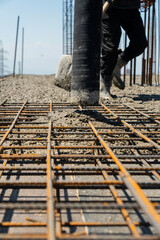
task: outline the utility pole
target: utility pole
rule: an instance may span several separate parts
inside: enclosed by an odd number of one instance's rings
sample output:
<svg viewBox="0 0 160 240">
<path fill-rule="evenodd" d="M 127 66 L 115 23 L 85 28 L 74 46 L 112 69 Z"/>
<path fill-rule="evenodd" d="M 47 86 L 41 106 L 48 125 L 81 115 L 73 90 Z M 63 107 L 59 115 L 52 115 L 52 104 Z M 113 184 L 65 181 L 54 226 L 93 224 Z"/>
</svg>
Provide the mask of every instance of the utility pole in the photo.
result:
<svg viewBox="0 0 160 240">
<path fill-rule="evenodd" d="M 21 64 L 21 73 L 23 77 L 23 71 L 24 57 L 24 28 L 22 28 L 22 51 Z"/>
<path fill-rule="evenodd" d="M 3 78 L 4 76 L 4 54 L 5 50 L 4 52 L 2 41 L 0 41 L 0 77 Z"/>
<path fill-rule="evenodd" d="M 2 47 L 1 51 L 2 57 L 2 79 L 4 75 L 4 51 Z"/>
<path fill-rule="evenodd" d="M 4 74 L 4 52 L 3 48 L 0 48 L 0 77 L 3 78 Z"/>
<path fill-rule="evenodd" d="M 16 36 L 15 49 L 14 59 L 13 72 L 13 77 L 15 77 L 15 73 L 16 61 L 17 49 L 18 39 L 19 25 L 19 21 L 20 17 L 18 15 L 17 23 L 17 27 Z"/>
<path fill-rule="evenodd" d="M 0 78 L 3 78 L 3 55 L 2 51 L 3 47 L 2 45 L 2 41 L 0 39 Z"/>
<path fill-rule="evenodd" d="M 21 74 L 21 62 L 20 61 L 18 62 L 19 66 L 19 77 Z"/>
</svg>

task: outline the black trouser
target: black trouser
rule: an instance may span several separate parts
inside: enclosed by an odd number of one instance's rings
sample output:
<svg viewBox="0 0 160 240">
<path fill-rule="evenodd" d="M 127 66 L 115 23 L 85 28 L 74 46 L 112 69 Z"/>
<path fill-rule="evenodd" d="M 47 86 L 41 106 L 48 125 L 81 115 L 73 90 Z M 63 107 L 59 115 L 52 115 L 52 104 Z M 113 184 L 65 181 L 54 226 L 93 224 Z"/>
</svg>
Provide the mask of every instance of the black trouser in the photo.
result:
<svg viewBox="0 0 160 240">
<path fill-rule="evenodd" d="M 142 20 L 138 9 L 130 10 L 123 10 L 119 9 L 111 8 L 106 13 L 102 20 L 102 51 L 101 66 L 101 70 L 102 76 L 105 75 L 111 75 L 117 62 L 118 52 L 117 50 L 119 45 L 121 34 L 121 27 L 125 30 L 130 40 L 129 45 L 124 51 L 121 55 L 123 60 L 127 62 L 133 58 L 141 54 L 147 46 L 147 40 L 145 34 L 145 32 Z"/>
</svg>

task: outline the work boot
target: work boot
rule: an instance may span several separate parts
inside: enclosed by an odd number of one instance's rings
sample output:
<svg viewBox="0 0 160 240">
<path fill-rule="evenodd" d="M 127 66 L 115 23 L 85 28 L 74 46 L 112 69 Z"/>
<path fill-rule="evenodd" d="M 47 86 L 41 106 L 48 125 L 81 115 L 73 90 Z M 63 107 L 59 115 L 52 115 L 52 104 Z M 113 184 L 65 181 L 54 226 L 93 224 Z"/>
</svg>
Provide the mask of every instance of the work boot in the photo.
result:
<svg viewBox="0 0 160 240">
<path fill-rule="evenodd" d="M 102 77 L 101 75 L 100 80 L 100 97 L 107 100 L 111 98 L 112 98 L 112 96 L 110 92 L 110 91 L 112 84 L 112 75 L 107 75 L 109 76 L 104 76 Z"/>
<path fill-rule="evenodd" d="M 125 88 L 125 85 L 120 76 L 121 76 L 120 72 L 121 68 L 127 64 L 129 62 L 124 61 L 121 56 L 122 55 L 118 55 L 118 57 L 116 65 L 113 71 L 113 82 L 115 86 L 122 90 Z"/>
</svg>

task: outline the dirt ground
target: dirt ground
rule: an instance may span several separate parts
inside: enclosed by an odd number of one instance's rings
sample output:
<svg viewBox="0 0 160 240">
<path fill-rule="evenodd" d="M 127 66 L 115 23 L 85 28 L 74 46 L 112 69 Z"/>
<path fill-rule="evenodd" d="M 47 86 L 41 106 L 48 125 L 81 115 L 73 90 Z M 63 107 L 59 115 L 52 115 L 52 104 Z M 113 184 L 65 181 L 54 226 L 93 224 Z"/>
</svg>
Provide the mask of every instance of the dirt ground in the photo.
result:
<svg viewBox="0 0 160 240">
<path fill-rule="evenodd" d="M 6 100 L 10 103 L 24 103 L 25 101 L 41 103 L 48 103 L 51 101 L 55 103 L 60 102 L 70 102 L 70 92 L 58 87 L 54 85 L 55 80 L 54 75 L 48 76 L 40 76 L 28 75 L 23 77 L 16 76 L 15 78 L 9 77 L 0 81 L 0 104 Z M 117 95 L 117 99 L 111 101 L 118 103 L 127 103 L 134 107 L 139 106 L 151 111 L 152 112 L 159 112 L 160 108 L 160 86 L 146 86 L 142 87 L 139 83 L 131 87 L 126 84 L 126 88 L 122 91 L 112 86 L 112 94 Z M 107 123 L 103 120 L 99 119 L 99 115 L 95 119 L 95 114 L 94 116 L 82 114 L 79 113 L 73 109 L 64 110 L 60 110 L 55 113 L 54 118 L 54 126 L 84 126 L 84 127 L 88 126 L 88 121 L 90 120 L 94 122 L 98 126 L 106 126 Z M 106 192 L 98 190 L 94 191 L 81 190 L 77 198 L 81 197 L 81 200 L 91 199 L 95 200 L 112 199 L 110 191 Z M 101 219 L 102 222 L 110 222 L 112 216 L 112 221 L 121 221 L 121 214 L 113 213 L 113 216 L 108 215 L 108 213 L 104 216 L 103 212 L 98 215 L 94 213 L 88 213 L 87 210 L 84 213 L 84 218 L 86 218 L 86 221 L 97 221 L 97 218 Z M 35 200 L 37 197 L 41 196 L 43 201 L 46 197 L 44 192 L 33 192 L 27 193 L 26 191 L 22 191 L 21 194 L 17 192 L 17 195 L 13 195 L 17 197 L 17 198 L 22 196 L 27 198 L 31 195 L 31 200 Z M 33 215 L 32 212 L 27 212 L 24 217 L 22 213 L 20 219 L 17 221 L 23 221 L 23 218 L 32 216 L 35 219 L 46 220 L 44 214 L 40 213 Z M 151 199 L 154 195 L 154 200 L 159 199 L 158 191 L 152 190 L 151 192 L 149 189 L 148 194 Z M 112 234 L 112 230 L 104 229 L 99 228 L 99 232 L 105 234 Z M 49 115 L 37 120 L 48 123 Z M 114 233 L 124 233 L 124 228 L 117 228 Z M 19 216 L 16 211 L 15 214 L 12 218 L 15 222 Z M 89 230 L 85 230 L 86 232 L 95 233 L 93 228 L 89 228 Z M 10 221 L 10 217 L 13 213 L 10 216 L 7 212 L 6 216 L 8 221 Z M 81 176 L 76 176 L 76 180 L 82 180 Z M 89 181 L 87 175 L 85 179 L 83 175 L 83 180 Z M 13 228 L 11 233 L 14 233 L 18 230 Z M 79 150 L 78 154 L 83 154 L 82 150 Z M 82 144 L 86 145 L 88 144 L 84 140 Z M 125 233 L 128 234 L 128 227 Z M 62 141 L 62 145 L 67 144 Z M 89 177 L 90 180 L 94 180 L 90 176 Z M 7 196 L 11 196 L 9 191 Z M 107 101 L 103 103 L 107 105 Z M 66 143 L 69 145 L 74 143 Z M 21 180 L 24 180 L 23 175 Z M 0 216 L 3 217 L 3 212 Z M 115 142 L 114 144 L 120 144 Z M 91 164 L 86 166 L 92 166 Z M 137 221 L 136 217 L 134 221 Z M 79 216 L 77 216 L 76 221 Z M 30 143 L 31 145 L 34 143 Z M 34 179 L 34 175 L 32 178 Z M 29 230 L 25 230 L 26 232 Z"/>
<path fill-rule="evenodd" d="M 4 79 L 0 79 L 0 103 L 6 100 L 9 102 L 23 102 L 27 100 L 30 102 L 48 102 L 51 100 L 54 102 L 70 102 L 70 93 L 67 91 L 54 85 L 54 75 L 46 76 L 47 75 L 42 76 L 34 75 L 26 75 L 22 77 L 16 76 L 15 78 L 11 77 Z M 113 86 L 111 92 L 118 96 L 114 101 L 117 103 L 128 103 L 132 106 L 142 106 L 146 109 L 152 110 L 154 112 L 159 112 L 160 108 L 160 85 L 154 86 L 142 86 L 138 83 L 136 85 L 130 86 L 126 82 L 126 87 L 123 91 Z M 140 78 L 137 78 L 136 82 L 139 82 L 140 82 Z"/>
</svg>

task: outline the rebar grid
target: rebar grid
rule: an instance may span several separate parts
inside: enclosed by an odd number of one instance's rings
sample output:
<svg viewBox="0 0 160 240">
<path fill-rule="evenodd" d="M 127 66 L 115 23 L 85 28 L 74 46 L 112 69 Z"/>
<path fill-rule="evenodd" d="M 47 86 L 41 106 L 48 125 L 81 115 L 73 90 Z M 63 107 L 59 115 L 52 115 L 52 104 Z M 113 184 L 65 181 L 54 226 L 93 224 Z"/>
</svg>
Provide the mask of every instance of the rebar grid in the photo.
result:
<svg viewBox="0 0 160 240">
<path fill-rule="evenodd" d="M 1 180 L 0 184 L 1 190 L 0 218 L 1 224 L 0 239 L 160 239 L 160 168 L 159 163 L 160 151 L 160 114 L 151 112 L 139 107 L 134 108 L 126 105 L 112 103 L 105 105 L 83 107 L 72 105 L 68 103 L 11 103 L 3 102 L 0 106 L 0 174 Z"/>
</svg>

